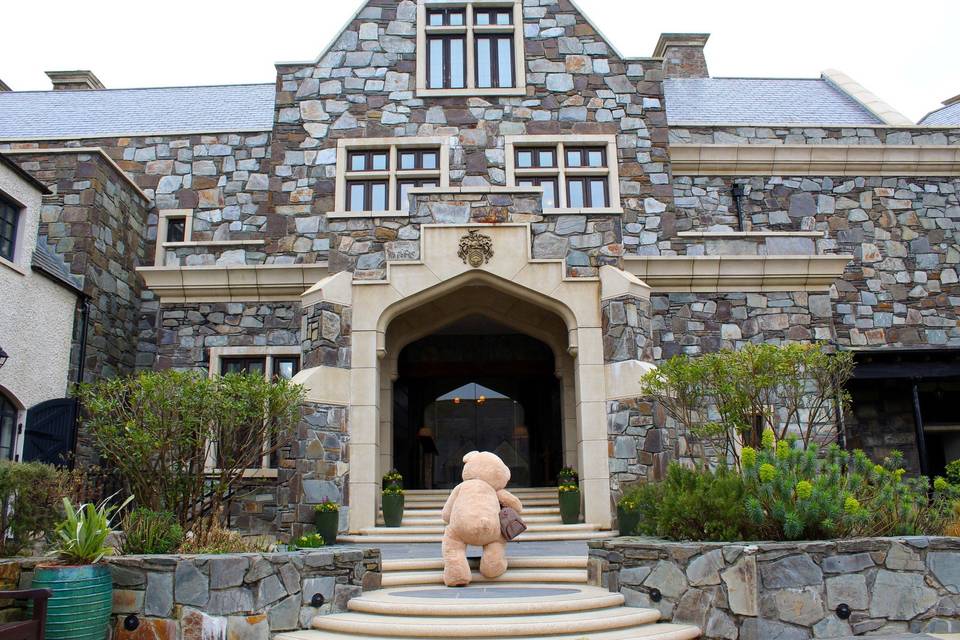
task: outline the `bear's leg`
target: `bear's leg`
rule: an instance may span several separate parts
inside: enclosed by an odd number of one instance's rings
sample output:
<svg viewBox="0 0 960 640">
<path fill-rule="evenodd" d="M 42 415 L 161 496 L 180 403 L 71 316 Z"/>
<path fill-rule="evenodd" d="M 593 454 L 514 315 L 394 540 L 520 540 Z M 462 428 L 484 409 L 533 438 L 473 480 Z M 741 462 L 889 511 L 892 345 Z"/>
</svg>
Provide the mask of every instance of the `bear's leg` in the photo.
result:
<svg viewBox="0 0 960 640">
<path fill-rule="evenodd" d="M 442 541 L 442 554 L 444 562 L 443 580 L 446 586 L 452 587 L 467 586 L 471 580 L 471 571 L 466 556 L 467 545 L 461 541 L 454 538 L 445 531 Z"/>
<path fill-rule="evenodd" d="M 498 577 L 505 573 L 508 566 L 506 552 L 506 542 L 502 540 L 487 544 L 483 548 L 483 553 L 480 564 L 480 571 L 482 575 L 488 578 L 493 578 Z"/>
</svg>

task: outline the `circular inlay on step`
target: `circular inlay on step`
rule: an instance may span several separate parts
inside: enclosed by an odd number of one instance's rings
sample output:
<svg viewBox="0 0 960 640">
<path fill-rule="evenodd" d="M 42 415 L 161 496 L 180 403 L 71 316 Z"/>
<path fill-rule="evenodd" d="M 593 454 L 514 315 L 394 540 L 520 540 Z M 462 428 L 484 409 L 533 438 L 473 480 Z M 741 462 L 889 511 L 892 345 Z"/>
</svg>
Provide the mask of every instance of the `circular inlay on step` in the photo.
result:
<svg viewBox="0 0 960 640">
<path fill-rule="evenodd" d="M 427 589 L 412 591 L 392 592 L 390 596 L 421 598 L 446 599 L 476 599 L 513 598 L 563 596 L 580 593 L 581 589 L 573 588 L 525 587 L 466 587 L 462 588 Z"/>
</svg>

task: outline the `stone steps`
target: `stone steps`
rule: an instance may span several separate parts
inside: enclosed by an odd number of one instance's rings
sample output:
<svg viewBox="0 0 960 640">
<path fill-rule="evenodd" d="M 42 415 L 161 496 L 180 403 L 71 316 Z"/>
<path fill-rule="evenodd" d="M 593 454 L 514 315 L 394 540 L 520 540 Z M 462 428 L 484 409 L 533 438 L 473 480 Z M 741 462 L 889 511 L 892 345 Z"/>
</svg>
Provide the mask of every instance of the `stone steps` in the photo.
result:
<svg viewBox="0 0 960 640">
<path fill-rule="evenodd" d="M 472 572 L 472 584 L 507 583 L 562 583 L 585 584 L 588 579 L 588 573 L 586 569 L 575 569 L 543 568 L 533 569 L 509 568 L 504 574 L 496 578 L 486 578 L 477 571 Z M 431 571 L 403 571 L 384 573 L 380 584 L 384 587 L 391 587 L 411 585 L 443 585 L 443 569 Z"/>
<path fill-rule="evenodd" d="M 442 539 L 442 534 L 406 534 L 403 527 L 397 528 L 384 528 L 384 533 L 361 535 L 338 535 L 338 542 L 354 544 L 406 543 L 410 544 L 423 543 L 440 543 Z M 564 525 L 558 525 L 554 531 L 536 532 L 526 532 L 517 537 L 514 541 L 527 542 L 560 541 L 591 540 L 616 537 L 617 533 L 612 531 L 585 530 L 575 531 L 567 531 L 563 529 Z"/>
<path fill-rule="evenodd" d="M 586 569 L 588 565 L 588 560 L 586 556 L 521 556 L 519 557 L 509 557 L 509 566 L 514 569 L 547 569 L 554 568 L 577 569 Z M 407 559 L 385 560 L 381 563 L 384 574 L 397 571 L 443 570 L 443 560 L 439 558 L 426 558 L 424 559 Z M 475 558 L 468 558 L 470 566 L 475 569 L 479 566 L 479 560 Z"/>
<path fill-rule="evenodd" d="M 694 627 L 670 624 L 653 624 L 638 628 L 620 629 L 589 633 L 567 633 L 544 635 L 533 635 L 525 636 L 525 640 L 694 640 L 699 637 L 699 631 Z M 285 633 L 274 636 L 274 640 L 384 640 L 389 637 L 362 634 L 323 632 L 310 630 Z M 487 640 L 517 640 L 514 634 L 496 637 L 487 637 Z M 408 640 L 427 640 L 426 635 Z"/>
<path fill-rule="evenodd" d="M 396 614 L 420 616 L 479 616 L 534 615 L 575 611 L 586 611 L 616 607 L 624 603 L 623 595 L 595 587 L 583 586 L 580 593 L 569 594 L 566 598 L 549 598 L 542 600 L 527 598 L 489 598 L 473 600 L 461 598 L 451 598 L 440 605 L 430 602 L 424 602 L 422 598 L 409 597 L 423 591 L 419 586 L 370 592 L 349 601 L 348 608 L 352 611 L 385 615 Z M 524 586 L 548 589 L 555 586 L 547 583 Z M 510 589 L 499 589 L 508 593 Z"/>
</svg>

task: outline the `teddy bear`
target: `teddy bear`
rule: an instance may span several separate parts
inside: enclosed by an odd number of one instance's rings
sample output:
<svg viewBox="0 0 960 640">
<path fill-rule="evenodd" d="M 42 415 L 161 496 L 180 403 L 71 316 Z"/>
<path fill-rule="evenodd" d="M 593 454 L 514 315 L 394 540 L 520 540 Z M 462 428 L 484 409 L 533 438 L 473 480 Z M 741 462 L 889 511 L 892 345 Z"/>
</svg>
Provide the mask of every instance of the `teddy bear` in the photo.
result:
<svg viewBox="0 0 960 640">
<path fill-rule="evenodd" d="M 463 482 L 455 487 L 443 507 L 442 518 L 446 525 L 442 541 L 442 553 L 444 564 L 443 582 L 449 587 L 467 586 L 472 578 L 466 555 L 467 545 L 484 547 L 479 570 L 486 578 L 496 578 L 507 570 L 506 542 L 501 533 L 499 514 L 502 507 L 511 507 L 519 514 L 523 509 L 519 499 L 504 489 L 512 476 L 509 469 L 498 456 L 492 453 L 473 451 L 463 457 L 464 465 L 462 475 Z"/>
</svg>

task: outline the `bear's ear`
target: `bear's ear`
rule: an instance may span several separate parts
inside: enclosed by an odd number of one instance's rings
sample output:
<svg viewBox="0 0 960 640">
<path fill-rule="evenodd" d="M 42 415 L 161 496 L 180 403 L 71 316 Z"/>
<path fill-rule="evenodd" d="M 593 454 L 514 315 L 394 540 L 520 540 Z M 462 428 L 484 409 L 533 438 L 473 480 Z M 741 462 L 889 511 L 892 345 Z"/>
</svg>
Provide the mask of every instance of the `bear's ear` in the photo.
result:
<svg viewBox="0 0 960 640">
<path fill-rule="evenodd" d="M 465 454 L 462 460 L 464 464 L 466 464 L 470 458 L 479 453 L 478 451 L 472 451 L 466 454 Z"/>
</svg>

